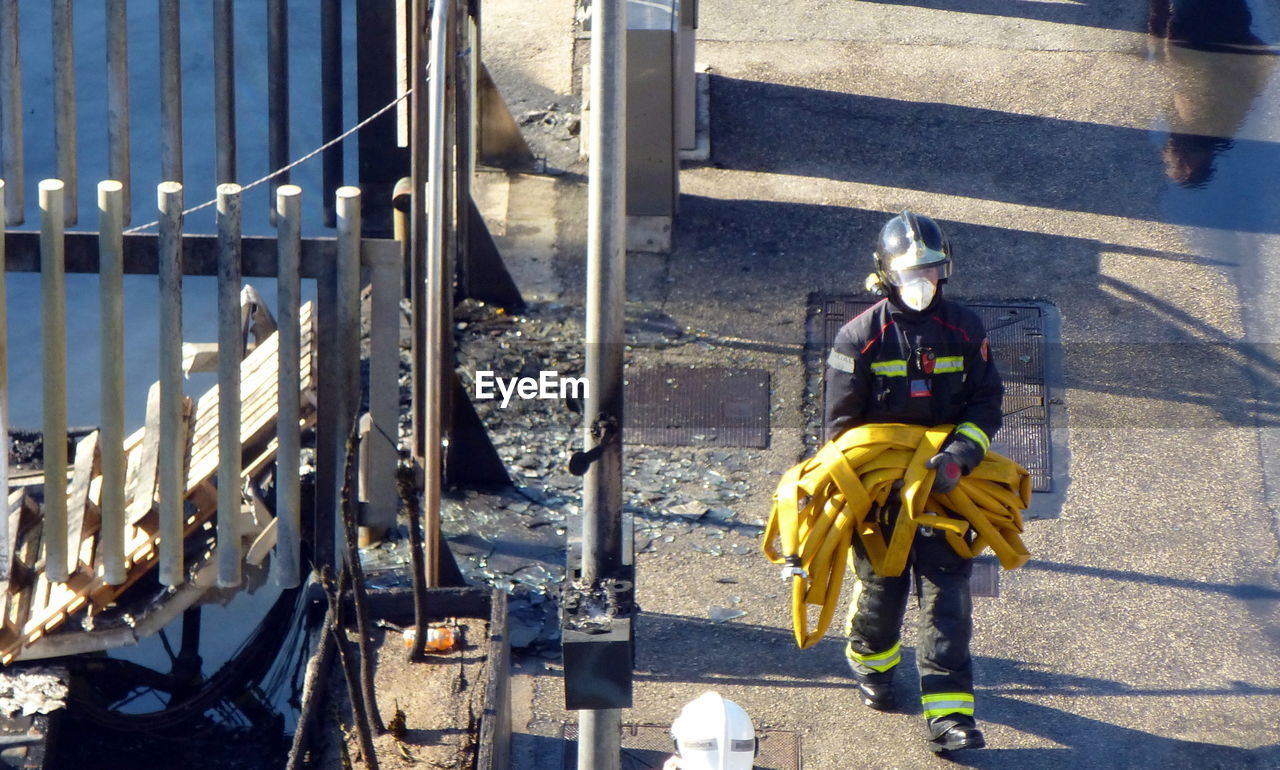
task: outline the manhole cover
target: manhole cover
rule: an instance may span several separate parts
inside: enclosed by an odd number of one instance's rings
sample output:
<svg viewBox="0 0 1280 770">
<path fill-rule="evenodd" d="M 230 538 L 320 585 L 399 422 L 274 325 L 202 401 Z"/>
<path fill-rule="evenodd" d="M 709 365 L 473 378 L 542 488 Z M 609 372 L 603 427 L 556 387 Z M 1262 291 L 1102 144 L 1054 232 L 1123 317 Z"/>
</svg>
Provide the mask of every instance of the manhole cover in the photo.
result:
<svg viewBox="0 0 1280 770">
<path fill-rule="evenodd" d="M 621 770 L 660 770 L 667 758 L 673 755 L 674 749 L 669 727 L 650 725 L 623 725 L 621 743 L 622 749 Z M 759 750 L 752 770 L 800 770 L 800 742 L 798 733 L 790 731 L 772 730 L 757 733 L 759 741 Z M 564 752 L 562 766 L 563 770 L 577 770 L 577 724 L 567 724 L 562 727 Z"/>
<path fill-rule="evenodd" d="M 995 450 L 1020 463 L 1030 472 L 1035 492 L 1052 492 L 1052 475 L 1049 450 L 1049 425 L 1045 381 L 1045 339 L 1041 309 L 1032 305 L 991 305 L 965 304 L 980 315 L 987 329 L 993 355 L 1004 381 L 1005 393 L 1003 402 L 1004 424 L 991 445 Z M 839 296 L 819 297 L 811 304 L 807 329 L 807 347 L 811 366 L 823 372 L 822 364 L 840 328 L 851 319 L 874 304 L 870 299 Z M 809 379 L 817 390 L 815 400 L 826 413 L 820 374 Z"/>
<path fill-rule="evenodd" d="M 768 371 L 761 369 L 733 369 L 717 367 L 691 367 L 664 366 L 647 369 L 628 370 L 625 375 L 626 400 L 625 441 L 629 443 L 678 446 L 723 446 L 767 448 L 769 439 L 770 384 Z"/>
</svg>

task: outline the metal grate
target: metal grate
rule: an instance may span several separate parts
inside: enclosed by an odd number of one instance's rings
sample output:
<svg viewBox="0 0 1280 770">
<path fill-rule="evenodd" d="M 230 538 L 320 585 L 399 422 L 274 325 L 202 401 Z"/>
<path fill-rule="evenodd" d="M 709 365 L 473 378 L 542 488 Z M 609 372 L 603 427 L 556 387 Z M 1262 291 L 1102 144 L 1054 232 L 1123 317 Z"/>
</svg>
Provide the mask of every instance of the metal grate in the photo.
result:
<svg viewBox="0 0 1280 770">
<path fill-rule="evenodd" d="M 723 446 L 767 448 L 769 440 L 770 381 L 768 371 L 761 369 L 733 369 L 717 367 L 694 367 L 663 366 L 653 368 L 628 371 L 625 376 L 626 397 L 625 440 L 630 443 L 677 446 Z"/>
<path fill-rule="evenodd" d="M 664 762 L 675 752 L 669 727 L 650 725 L 622 725 L 622 751 L 621 770 L 660 770 Z M 760 747 L 752 770 L 800 770 L 800 738 L 797 732 L 778 730 L 756 731 Z M 562 770 L 577 770 L 577 741 L 578 733 L 576 724 L 566 724 L 562 726 L 563 748 Z"/>
<path fill-rule="evenodd" d="M 1022 464 L 1031 474 L 1034 492 L 1049 492 L 1053 489 L 1049 449 L 1049 425 L 1045 381 L 1045 339 L 1041 309 L 1031 305 L 988 305 L 965 304 L 979 314 L 987 330 L 993 357 L 1004 380 L 1005 394 L 1003 403 L 1004 425 L 992 443 L 992 448 Z M 819 369 L 840 328 L 851 319 L 873 305 L 875 301 L 844 296 L 825 297 L 819 296 L 810 305 L 807 346 L 813 365 Z M 813 400 L 824 408 L 820 374 L 816 379 L 819 394 Z"/>
</svg>

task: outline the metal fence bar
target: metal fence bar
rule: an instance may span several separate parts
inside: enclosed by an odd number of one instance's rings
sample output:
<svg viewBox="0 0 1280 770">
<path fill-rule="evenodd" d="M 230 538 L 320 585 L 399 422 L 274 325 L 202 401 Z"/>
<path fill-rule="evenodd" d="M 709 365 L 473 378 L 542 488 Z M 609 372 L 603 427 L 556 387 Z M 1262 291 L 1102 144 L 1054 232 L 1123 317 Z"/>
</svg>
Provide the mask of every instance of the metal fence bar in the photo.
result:
<svg viewBox="0 0 1280 770">
<path fill-rule="evenodd" d="M 343 90 L 342 61 L 341 0 L 321 0 L 321 108 L 322 140 L 327 143 L 342 133 L 342 100 Z M 337 143 L 323 153 L 323 200 L 326 227 L 334 227 L 336 223 L 335 194 L 343 179 L 343 143 Z"/>
<path fill-rule="evenodd" d="M 158 457 L 159 528 L 160 532 L 159 563 L 160 583 L 175 587 L 184 582 L 183 534 L 185 529 L 183 462 L 184 452 L 178 446 L 183 406 L 182 338 L 182 268 L 183 186 L 175 181 L 166 181 L 159 184 L 157 193 L 160 218 L 158 235 L 159 313 L 160 449 Z"/>
<path fill-rule="evenodd" d="M 183 179 L 182 90 L 181 69 L 180 0 L 159 0 L 161 91 L 161 122 L 162 126 L 161 157 L 161 178 L 181 183 Z"/>
<path fill-rule="evenodd" d="M 427 562 L 427 586 L 439 586 L 439 521 L 443 467 L 442 420 L 446 395 L 443 388 L 446 363 L 441 342 L 451 329 L 442 328 L 446 310 L 444 306 L 452 298 L 452 280 L 446 270 L 449 260 L 446 252 L 445 231 L 450 221 L 446 207 L 446 175 L 438 172 L 446 167 L 448 141 L 447 120 L 447 85 L 448 80 L 452 0 L 445 0 L 434 3 L 431 16 L 430 67 L 435 76 L 430 78 L 427 108 L 429 116 L 427 167 L 430 171 L 426 232 L 425 306 L 426 322 L 424 417 L 424 545 Z"/>
<path fill-rule="evenodd" d="M 41 211 L 43 395 L 44 538 L 46 553 L 46 575 L 50 581 L 63 582 L 67 581 L 67 435 L 64 259 L 62 239 L 65 219 L 64 202 L 65 184 L 59 179 L 46 179 L 39 182 L 39 202 Z"/>
<path fill-rule="evenodd" d="M 300 340 L 300 281 L 299 276 L 301 208 L 301 189 L 294 185 L 283 185 L 277 190 L 278 274 L 277 318 L 278 322 L 278 392 L 276 506 L 277 538 L 274 565 L 276 584 L 283 588 L 294 588 L 301 582 L 300 519 L 301 500 L 300 487 Z"/>
<path fill-rule="evenodd" d="M 76 120 L 72 0 L 52 0 L 53 22 L 53 61 L 55 92 L 55 136 L 58 176 L 65 186 L 63 193 L 65 224 L 72 225 L 77 222 L 77 187 Z"/>
<path fill-rule="evenodd" d="M 285 0 L 268 0 L 268 81 L 269 165 L 272 170 L 286 166 L 290 162 L 289 151 L 290 128 L 289 121 L 288 56 L 288 7 Z M 271 180 L 271 224 L 277 224 L 277 190 L 290 179 L 287 171 Z"/>
<path fill-rule="evenodd" d="M 123 194 L 121 215 L 123 224 L 129 224 L 131 217 L 131 171 L 127 39 L 127 0 L 107 0 L 106 13 L 108 88 L 108 137 L 109 175 L 122 185 Z"/>
<path fill-rule="evenodd" d="M 125 527 L 125 506 L 126 460 L 124 450 L 124 398 L 123 232 L 127 197 L 123 183 L 108 179 L 98 184 L 100 264 L 100 380 L 101 414 L 100 436 L 102 483 L 100 495 L 100 554 L 107 583 L 120 586 L 126 578 L 124 535 Z"/>
<path fill-rule="evenodd" d="M 395 478 L 398 456 L 399 375 L 399 323 L 402 289 L 403 259 L 399 248 L 365 250 L 371 275 L 370 360 L 369 373 L 369 410 L 373 428 L 368 437 L 368 516 L 359 522 L 369 530 L 370 538 L 379 541 L 387 530 L 395 526 L 398 504 L 398 495 L 394 484 L 387 481 Z"/>
<path fill-rule="evenodd" d="M 361 234 L 362 229 L 361 192 L 357 187 L 343 186 L 336 193 L 337 232 L 336 297 L 339 350 L 343 360 L 342 381 L 342 412 L 344 436 L 350 431 L 360 403 L 360 308 L 360 292 Z"/>
<path fill-rule="evenodd" d="M 8 413 L 7 342 L 7 319 L 6 302 L 0 301 L 0 437 L 4 437 L 7 455 L 9 418 Z M 12 560 L 9 545 L 11 541 L 8 524 L 8 515 L 0 517 L 0 576 L 0 580 L 8 580 Z M 6 229 L 5 218 L 3 214 L 6 196 L 6 187 L 4 179 L 0 178 L 0 267 L 5 264 L 5 251 Z M 0 463 L 0 490 L 8 491 L 8 461 Z M 0 269 L 0 299 L 6 297 L 6 271 Z"/>
<path fill-rule="evenodd" d="M 0 177 L 6 181 L 8 187 L 3 210 L 7 224 L 18 225 L 24 222 L 24 163 L 19 21 L 18 0 L 0 0 L 0 111 L 3 117 L 3 124 L 0 128 Z"/>
<path fill-rule="evenodd" d="M 218 307 L 218 453 L 217 529 L 218 583 L 220 587 L 239 587 L 241 580 L 241 561 L 240 522 L 242 502 L 241 483 L 242 467 L 240 381 L 243 344 L 239 295 L 241 290 L 241 187 L 229 182 L 218 186 L 217 223 L 219 242 Z"/>
<path fill-rule="evenodd" d="M 214 0 L 214 39 L 216 166 L 215 176 L 219 185 L 233 182 L 237 179 L 236 166 L 235 66 L 234 45 L 234 13 L 232 0 Z"/>
</svg>

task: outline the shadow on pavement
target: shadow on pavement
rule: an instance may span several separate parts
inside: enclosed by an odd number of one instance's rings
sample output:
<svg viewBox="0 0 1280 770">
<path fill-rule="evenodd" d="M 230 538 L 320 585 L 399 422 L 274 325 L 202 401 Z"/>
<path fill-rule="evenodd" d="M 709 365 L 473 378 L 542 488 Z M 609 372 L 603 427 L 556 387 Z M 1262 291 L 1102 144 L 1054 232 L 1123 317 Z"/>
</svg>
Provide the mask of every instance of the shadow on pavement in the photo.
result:
<svg viewBox="0 0 1280 770">
<path fill-rule="evenodd" d="M 1262 233 L 1280 233 L 1280 214 L 1264 207 L 1203 205 L 1170 208 L 1161 204 L 1166 171 L 1159 146 L 1169 138 L 1167 132 L 945 104 L 884 98 L 712 75 L 711 88 L 716 111 L 712 126 L 717 167 L 881 185 L 893 188 L 1183 225 Z M 1247 155 L 1256 167 L 1280 169 L 1280 144 L 1232 136 L 1266 79 L 1261 68 L 1256 82 L 1237 90 L 1191 88 L 1167 108 L 1176 131 L 1213 134 L 1227 142 L 1233 153 Z M 743 119 L 766 114 L 786 114 L 787 120 Z M 1227 100 L 1233 105 L 1234 120 L 1224 120 Z M 1217 59 L 1188 67 L 1214 67 Z"/>
</svg>

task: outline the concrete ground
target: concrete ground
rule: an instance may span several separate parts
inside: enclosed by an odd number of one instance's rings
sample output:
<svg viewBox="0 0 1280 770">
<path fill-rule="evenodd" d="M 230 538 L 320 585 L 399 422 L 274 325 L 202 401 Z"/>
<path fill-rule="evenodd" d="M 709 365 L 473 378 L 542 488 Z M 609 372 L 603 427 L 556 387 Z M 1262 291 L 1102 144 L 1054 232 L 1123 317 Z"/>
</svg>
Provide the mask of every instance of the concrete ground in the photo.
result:
<svg viewBox="0 0 1280 770">
<path fill-rule="evenodd" d="M 969 0 L 737 2 L 702 1 L 697 58 L 711 73 L 712 162 L 683 170 L 673 253 L 630 258 L 630 311 L 660 311 L 704 335 L 702 343 L 632 353 L 635 364 L 669 360 L 741 362 L 724 338 L 768 343 L 751 360 L 774 375 L 771 448 L 749 451 L 751 489 L 739 517 L 764 518 L 778 475 L 803 455 L 805 383 L 801 358 L 807 298 L 812 291 L 857 290 L 869 268 L 875 233 L 889 214 L 907 206 L 942 220 L 955 247 L 957 273 L 946 291 L 961 300 L 1040 300 L 1061 315 L 1061 344 L 1050 347 L 1064 373 L 1064 404 L 1056 407 L 1061 510 L 1026 527 L 1032 563 L 1002 576 L 1000 597 L 975 602 L 976 707 L 991 748 L 957 757 L 977 767 L 1276 767 L 1280 757 L 1274 714 L 1280 709 L 1280 582 L 1277 578 L 1277 339 L 1280 311 L 1271 301 L 1280 271 L 1280 195 L 1272 181 L 1280 164 L 1280 83 L 1273 56 L 1171 50 L 1147 36 L 1147 5 Z M 668 725 L 682 704 L 708 688 L 742 704 L 763 729 L 799 731 L 804 768 L 913 768 L 939 763 L 924 750 L 918 707 L 877 715 L 856 704 L 836 629 L 810 651 L 794 649 L 784 586 L 763 556 L 699 552 L 678 539 L 639 555 L 635 707 L 623 713 L 624 723 Z M 535 298 L 581 305 L 586 173 L 566 121 L 537 118 L 526 128 L 549 173 L 514 177 L 484 173 L 494 231 L 521 284 Z M 516 113 L 573 111 L 573 2 L 490 0 L 485 9 L 485 58 Z M 560 728 L 576 716 L 564 710 L 559 666 L 530 659 L 516 669 L 516 767 L 558 768 Z M 1186 182 L 1167 147 L 1170 132 L 1227 137 L 1180 159 L 1212 173 Z M 1264 42 L 1280 42 L 1280 14 L 1258 3 L 1252 32 Z M 731 593 L 749 614 L 723 624 L 708 620 L 708 606 L 729 602 Z M 909 705 L 917 693 L 909 650 L 898 679 Z M 909 613 L 904 649 L 914 640 Z"/>
</svg>

